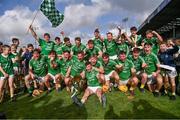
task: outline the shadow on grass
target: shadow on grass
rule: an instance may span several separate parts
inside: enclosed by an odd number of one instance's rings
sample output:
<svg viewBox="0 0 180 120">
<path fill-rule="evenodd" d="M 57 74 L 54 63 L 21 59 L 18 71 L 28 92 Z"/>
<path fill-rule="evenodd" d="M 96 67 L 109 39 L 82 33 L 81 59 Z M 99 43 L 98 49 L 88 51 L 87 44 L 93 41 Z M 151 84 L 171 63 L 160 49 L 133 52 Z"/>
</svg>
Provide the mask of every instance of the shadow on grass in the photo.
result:
<svg viewBox="0 0 180 120">
<path fill-rule="evenodd" d="M 114 109 L 112 105 L 109 106 L 109 109 L 105 114 L 104 118 L 107 119 L 114 119 L 125 118 L 123 119 L 132 118 L 147 118 L 147 119 L 151 118 L 158 119 L 162 118 L 166 119 L 171 118 L 175 119 L 176 118 L 180 118 L 178 117 L 173 115 L 173 114 L 160 110 L 156 108 L 155 108 L 145 100 L 142 100 L 142 99 L 138 101 L 132 101 L 133 106 L 132 110 L 122 111 L 120 111 L 120 115 L 117 115 L 114 111 Z"/>
<path fill-rule="evenodd" d="M 60 98 L 54 101 L 53 100 L 52 96 L 43 94 L 45 95 L 40 96 L 36 98 L 29 97 L 25 97 L 22 99 L 14 103 L 6 103 L 3 105 L 5 114 L 8 119 L 38 119 L 59 118 L 70 119 L 74 118 L 81 119 L 87 119 L 87 113 L 86 108 L 80 108 L 73 104 L 70 104 L 66 106 L 64 106 L 64 100 L 63 100 Z M 7 105 L 9 107 L 4 107 Z"/>
<path fill-rule="evenodd" d="M 45 119 L 51 118 L 51 119 L 55 118 L 58 119 L 56 118 L 72 119 L 72 118 L 77 119 L 87 119 L 87 113 L 86 108 L 80 108 L 75 105 L 76 104 L 72 104 L 65 106 L 63 106 L 63 101 L 62 99 L 58 99 L 58 100 L 52 102 L 48 104 L 46 104 L 40 107 L 36 108 L 37 109 L 39 110 L 37 111 L 43 113 L 41 114 L 39 113 L 38 115 L 33 117 L 33 118 L 47 118 Z M 48 99 L 46 97 L 45 102 L 46 103 L 48 103 Z M 44 100 L 44 98 L 41 99 Z M 32 117 L 28 117 L 31 118 L 32 118 Z M 35 100 L 34 102 L 36 102 Z"/>
</svg>

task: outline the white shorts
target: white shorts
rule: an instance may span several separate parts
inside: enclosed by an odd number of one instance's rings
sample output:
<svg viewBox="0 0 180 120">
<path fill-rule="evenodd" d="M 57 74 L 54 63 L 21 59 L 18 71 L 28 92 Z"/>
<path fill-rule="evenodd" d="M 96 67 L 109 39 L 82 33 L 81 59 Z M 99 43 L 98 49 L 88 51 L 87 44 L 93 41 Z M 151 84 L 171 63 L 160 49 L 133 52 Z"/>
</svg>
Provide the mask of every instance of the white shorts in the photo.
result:
<svg viewBox="0 0 180 120">
<path fill-rule="evenodd" d="M 129 78 L 128 80 L 122 80 L 124 81 L 120 80 L 120 84 L 127 85 L 128 81 L 129 82 Z"/>
<path fill-rule="evenodd" d="M 137 71 L 139 72 L 136 72 L 136 74 L 138 77 L 141 73 L 141 71 Z"/>
<path fill-rule="evenodd" d="M 110 75 L 111 77 L 114 71 L 112 71 L 108 74 L 103 76 L 105 76 L 105 81 L 111 80 L 110 79 Z"/>
<path fill-rule="evenodd" d="M 35 79 L 34 80 L 39 83 L 41 82 L 45 82 L 45 77 L 39 77 L 36 75 L 35 74 Z"/>
<path fill-rule="evenodd" d="M 19 72 L 19 68 L 17 67 L 13 67 L 14 74 L 18 74 Z"/>
<path fill-rule="evenodd" d="M 101 88 L 101 86 L 91 87 L 88 86 L 88 90 L 89 89 L 94 93 L 96 93 L 97 89 Z"/>
<path fill-rule="evenodd" d="M 156 80 L 155 77 L 154 79 L 152 75 L 148 75 L 147 82 L 148 85 L 153 84 L 157 83 L 156 82 Z"/>
<path fill-rule="evenodd" d="M 117 55 L 113 55 L 115 56 L 109 56 L 109 58 L 113 60 L 117 59 Z"/>
<path fill-rule="evenodd" d="M 0 80 L 5 80 L 5 77 L 0 77 Z M 14 75 L 10 75 L 9 78 L 14 78 Z"/>
<path fill-rule="evenodd" d="M 174 78 L 178 75 L 177 74 L 176 70 L 172 71 L 166 71 L 166 73 L 170 78 Z"/>
<path fill-rule="evenodd" d="M 56 83 L 55 76 L 50 73 L 47 74 L 50 76 L 54 83 Z"/>
</svg>

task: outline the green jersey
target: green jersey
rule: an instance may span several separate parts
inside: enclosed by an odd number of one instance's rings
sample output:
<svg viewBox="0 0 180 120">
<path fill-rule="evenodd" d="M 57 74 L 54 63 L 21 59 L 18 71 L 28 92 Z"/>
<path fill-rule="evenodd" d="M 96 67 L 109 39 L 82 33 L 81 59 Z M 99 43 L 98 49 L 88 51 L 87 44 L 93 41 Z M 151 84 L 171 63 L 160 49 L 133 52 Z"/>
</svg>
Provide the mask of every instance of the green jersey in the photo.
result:
<svg viewBox="0 0 180 120">
<path fill-rule="evenodd" d="M 141 35 L 138 35 L 134 36 L 130 36 L 130 38 L 137 46 L 141 46 L 142 40 L 142 36 Z"/>
<path fill-rule="evenodd" d="M 72 45 L 67 46 L 65 43 L 62 47 L 62 51 L 65 52 L 63 51 L 67 51 L 71 52 L 72 46 Z"/>
<path fill-rule="evenodd" d="M 149 75 L 153 74 L 152 73 L 157 71 L 157 66 L 156 65 L 160 63 L 157 57 L 154 53 L 150 53 L 152 54 L 144 54 L 144 56 L 143 57 L 147 65 L 146 69 L 145 67 L 145 72 Z"/>
<path fill-rule="evenodd" d="M 66 60 L 65 58 L 64 60 L 64 58 L 59 61 L 61 68 L 60 67 L 61 73 L 64 77 L 65 76 L 69 67 L 72 66 L 72 60 L 73 60 L 77 59 L 73 56 L 72 58 Z"/>
<path fill-rule="evenodd" d="M 11 55 L 5 56 L 1 54 L 0 55 L 0 65 L 5 72 L 9 75 L 13 75 L 13 65 L 12 60 L 10 56 Z M 0 77 L 3 77 L 4 76 L 2 72 L 0 70 Z"/>
<path fill-rule="evenodd" d="M 100 84 L 97 77 L 98 73 L 99 72 L 94 69 L 90 70 L 92 71 L 85 71 L 85 77 L 87 81 L 87 85 L 90 87 L 96 87 L 100 86 Z"/>
<path fill-rule="evenodd" d="M 41 54 L 47 56 L 48 56 L 49 52 L 54 49 L 54 42 L 50 41 L 46 42 L 46 41 L 40 38 L 39 37 L 39 41 L 38 41 L 41 48 Z"/>
<path fill-rule="evenodd" d="M 119 55 L 120 51 L 122 51 L 126 52 L 126 56 L 130 55 L 129 54 L 129 49 L 128 45 L 124 42 L 125 43 L 117 44 L 118 49 L 118 53 Z"/>
<path fill-rule="evenodd" d="M 86 46 L 81 43 L 80 46 L 75 45 L 73 46 L 71 51 L 73 52 L 73 55 L 77 55 L 79 51 L 84 51 L 86 47 Z"/>
<path fill-rule="evenodd" d="M 104 43 L 106 51 L 107 54 L 108 52 L 109 56 L 112 56 L 117 55 L 117 49 L 118 51 L 117 44 L 115 41 L 116 40 L 112 40 L 110 41 L 106 39 L 105 38 Z"/>
<path fill-rule="evenodd" d="M 103 61 L 102 63 L 104 70 L 104 74 L 106 75 L 113 71 L 114 70 L 115 70 L 117 63 L 113 60 L 110 59 L 108 63 L 106 65 Z"/>
<path fill-rule="evenodd" d="M 29 63 L 29 69 L 30 67 L 33 71 L 33 73 L 39 77 L 44 77 L 47 73 L 47 67 L 46 62 L 46 58 L 41 56 L 40 58 L 36 60 L 32 58 Z"/>
<path fill-rule="evenodd" d="M 75 57 L 72 59 L 72 62 L 71 73 L 70 73 L 72 77 L 77 76 L 75 75 L 80 75 L 80 73 L 84 71 L 86 67 L 85 66 L 85 61 L 83 60 L 81 61 L 77 59 L 79 58 Z"/>
<path fill-rule="evenodd" d="M 159 50 L 158 40 L 157 37 L 153 37 L 150 39 L 145 38 L 143 41 L 146 43 L 151 43 L 152 45 L 152 52 L 155 54 L 157 54 Z"/>
<path fill-rule="evenodd" d="M 102 62 L 98 60 L 97 60 L 96 64 L 92 66 L 98 68 L 103 67 Z"/>
<path fill-rule="evenodd" d="M 15 59 L 17 56 L 19 59 L 20 56 L 17 52 L 15 53 L 11 53 L 10 55 L 11 59 Z M 13 64 L 13 67 L 19 67 L 20 63 L 17 61 L 16 60 Z"/>
<path fill-rule="evenodd" d="M 56 43 L 54 46 L 54 51 L 56 51 L 57 55 L 62 55 L 63 51 L 62 50 L 63 43 L 62 43 L 58 45 Z"/>
<path fill-rule="evenodd" d="M 59 60 L 57 57 L 56 59 L 51 61 L 50 58 L 47 58 L 48 74 L 49 73 L 55 76 L 56 74 L 60 73 L 60 65 Z M 54 68 L 53 69 L 52 64 L 56 64 L 58 66 Z"/>
<path fill-rule="evenodd" d="M 118 62 L 116 63 L 123 66 L 122 72 L 121 70 L 119 73 L 118 72 L 120 79 L 120 80 L 124 81 L 129 79 L 131 76 L 131 68 L 134 68 L 134 65 L 132 61 L 127 59 L 124 61 L 124 62 L 120 60 L 115 60 Z"/>
<path fill-rule="evenodd" d="M 137 72 L 142 70 L 142 64 L 145 63 L 144 59 L 140 56 L 136 59 L 134 59 L 132 55 L 127 58 L 132 61 L 135 67 L 136 71 Z"/>
<path fill-rule="evenodd" d="M 90 49 L 86 48 L 85 51 L 86 57 L 85 57 L 87 60 L 91 57 L 95 55 L 97 55 L 98 56 L 100 51 L 102 51 L 97 47 L 92 48 L 94 49 Z"/>
<path fill-rule="evenodd" d="M 98 38 L 94 38 L 93 41 L 94 41 L 94 45 L 100 49 L 102 52 L 103 50 L 103 42 Z"/>
</svg>

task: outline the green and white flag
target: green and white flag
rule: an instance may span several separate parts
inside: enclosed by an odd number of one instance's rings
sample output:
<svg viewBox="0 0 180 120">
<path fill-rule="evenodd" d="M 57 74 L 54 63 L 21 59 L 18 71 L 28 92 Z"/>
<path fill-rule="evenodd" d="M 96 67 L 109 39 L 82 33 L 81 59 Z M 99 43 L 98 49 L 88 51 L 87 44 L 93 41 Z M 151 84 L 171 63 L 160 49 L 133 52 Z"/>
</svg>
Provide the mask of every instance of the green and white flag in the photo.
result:
<svg viewBox="0 0 180 120">
<path fill-rule="evenodd" d="M 52 27 L 56 27 L 60 24 L 61 24 L 64 19 L 64 15 L 59 12 L 55 7 L 55 0 L 44 0 L 41 5 L 40 8 L 40 9 L 45 16 L 49 19 L 52 24 Z"/>
</svg>

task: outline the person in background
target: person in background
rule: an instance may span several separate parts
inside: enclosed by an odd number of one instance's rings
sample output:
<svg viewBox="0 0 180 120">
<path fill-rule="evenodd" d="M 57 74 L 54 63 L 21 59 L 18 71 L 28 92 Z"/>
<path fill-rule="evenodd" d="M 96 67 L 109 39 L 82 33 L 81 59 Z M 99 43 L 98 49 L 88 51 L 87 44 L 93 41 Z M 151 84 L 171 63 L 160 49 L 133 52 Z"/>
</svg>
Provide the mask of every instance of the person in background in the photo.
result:
<svg viewBox="0 0 180 120">
<path fill-rule="evenodd" d="M 17 38 L 12 38 L 12 44 L 14 44 L 17 48 L 17 53 L 18 51 L 21 55 L 22 51 L 22 50 L 19 45 L 20 43 L 19 39 Z"/>
<path fill-rule="evenodd" d="M 63 53 L 65 51 L 70 51 L 71 53 L 72 45 L 69 37 L 65 37 L 64 40 L 64 46 L 63 44 L 62 49 Z"/>
<path fill-rule="evenodd" d="M 103 39 L 104 40 L 102 36 L 101 37 L 100 32 L 98 28 L 96 28 L 94 32 L 94 38 L 92 39 L 94 42 L 95 47 L 98 47 L 102 52 L 103 50 L 103 45 L 104 47 L 103 43 Z"/>
<path fill-rule="evenodd" d="M 23 46 L 22 48 L 22 52 L 21 57 L 28 51 L 26 47 L 27 46 Z"/>
<path fill-rule="evenodd" d="M 63 52 L 62 49 L 63 43 L 61 41 L 60 37 L 55 37 L 55 41 L 54 50 L 56 53 L 59 59 L 60 58 L 61 60 Z"/>
<path fill-rule="evenodd" d="M 76 57 L 79 51 L 84 51 L 86 47 L 85 45 L 81 43 L 81 38 L 80 37 L 76 37 L 75 40 L 75 45 L 73 45 L 71 52 L 72 55 L 76 55 Z"/>
<path fill-rule="evenodd" d="M 170 96 L 170 100 L 174 100 L 176 99 L 175 94 L 176 89 L 175 78 L 177 75 L 176 69 L 175 68 L 176 66 L 174 60 L 173 55 L 178 52 L 179 49 L 178 46 L 177 46 L 171 41 L 170 40 L 168 44 L 165 43 L 167 42 L 163 42 L 160 46 L 159 56 L 158 54 L 158 56 L 161 63 L 161 64 L 166 65 L 173 67 L 174 67 L 174 70 L 173 71 L 169 70 L 165 70 L 165 82 L 164 80 L 165 85 L 170 83 L 168 82 L 170 81 L 172 91 L 172 95 Z M 171 45 L 171 48 L 167 47 L 170 45 Z M 167 94 L 167 92 L 165 89 L 165 93 Z"/>
<path fill-rule="evenodd" d="M 102 51 L 97 47 L 95 47 L 93 40 L 89 40 L 87 44 L 87 46 L 85 50 L 84 49 L 85 53 L 85 59 L 87 60 L 91 59 L 89 58 L 95 55 L 99 58 L 102 57 Z"/>
<path fill-rule="evenodd" d="M 125 51 L 127 57 L 129 54 L 129 50 L 130 52 L 129 47 L 130 49 L 129 44 L 131 44 L 131 41 L 130 43 L 131 40 L 125 41 L 130 38 L 125 34 L 127 33 L 123 33 L 120 38 L 118 42 L 117 40 L 118 53 L 118 55 L 120 51 Z"/>
<path fill-rule="evenodd" d="M 23 54 L 22 58 L 22 62 L 24 71 L 24 75 L 27 75 L 29 70 L 29 62 L 31 59 L 33 55 L 34 46 L 32 44 L 28 44 L 27 47 L 27 51 Z"/>
<path fill-rule="evenodd" d="M 109 32 L 105 35 L 107 35 L 107 39 L 104 39 L 105 51 L 105 52 L 109 54 L 109 58 L 113 60 L 117 59 L 117 55 L 118 49 L 117 45 L 116 40 L 113 39 L 113 34 L 110 32 Z"/>
</svg>

